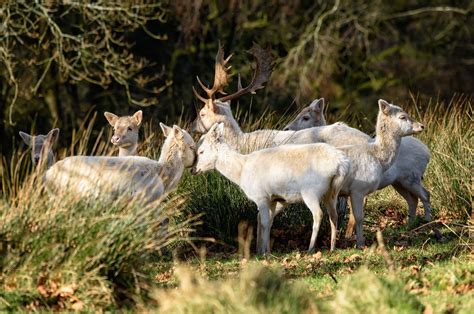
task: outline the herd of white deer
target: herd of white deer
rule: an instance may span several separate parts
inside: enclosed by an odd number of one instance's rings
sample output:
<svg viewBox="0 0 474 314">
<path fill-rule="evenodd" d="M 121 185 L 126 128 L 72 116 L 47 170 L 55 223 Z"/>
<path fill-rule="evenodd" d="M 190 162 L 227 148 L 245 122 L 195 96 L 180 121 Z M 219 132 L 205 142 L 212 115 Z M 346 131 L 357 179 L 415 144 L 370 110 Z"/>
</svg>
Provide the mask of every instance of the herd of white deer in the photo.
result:
<svg viewBox="0 0 474 314">
<path fill-rule="evenodd" d="M 426 220 L 431 220 L 429 192 L 422 186 L 422 179 L 430 158 L 429 148 L 411 135 L 423 130 L 424 126 L 410 117 L 403 109 L 380 99 L 375 138 L 340 122 L 327 125 L 324 115 L 324 99 L 316 99 L 282 130 L 260 130 L 244 133 L 232 115 L 230 101 L 246 93 L 255 93 L 269 79 L 273 66 L 273 59 L 268 51 L 255 45 L 249 51 L 256 59 L 255 73 L 249 85 L 243 89 L 239 78 L 237 93 L 225 94 L 224 89 L 228 82 L 229 71 L 223 50 L 220 45 L 216 58 L 214 83 L 211 89 L 197 79 L 208 97 L 203 97 L 193 87 L 196 97 L 204 103 L 198 114 L 191 131 L 204 134 L 196 144 L 190 134 L 176 125 L 169 127 L 160 123 L 165 138 L 158 161 L 137 155 L 138 136 L 143 117 L 142 110 L 130 116 L 120 117 L 106 111 L 104 115 L 115 131 L 110 141 L 120 149 L 118 157 L 94 156 L 71 156 L 55 162 L 52 148 L 59 135 L 59 129 L 54 129 L 47 134 L 33 136 L 20 131 L 20 136 L 31 149 L 33 164 L 43 164 L 47 167 L 43 182 L 48 189 L 54 191 L 63 190 L 79 198 L 102 197 L 112 198 L 128 196 L 148 205 L 158 202 L 178 185 L 185 168 L 191 168 L 194 175 L 210 170 L 215 169 L 237 185 L 258 206 L 257 253 L 262 254 L 270 253 L 270 232 L 275 216 L 283 210 L 287 204 L 302 202 L 310 209 L 313 217 L 313 227 L 308 251 L 313 250 L 323 214 L 320 203 L 324 204 L 330 218 L 331 232 L 330 251 L 335 249 L 338 214 L 336 210 L 337 196 L 350 197 L 351 214 L 345 236 L 350 236 L 355 225 L 357 247 L 364 247 L 363 225 L 364 215 L 364 199 L 371 193 L 390 185 L 407 201 L 409 222 L 415 218 L 418 199 L 422 200 Z"/>
</svg>

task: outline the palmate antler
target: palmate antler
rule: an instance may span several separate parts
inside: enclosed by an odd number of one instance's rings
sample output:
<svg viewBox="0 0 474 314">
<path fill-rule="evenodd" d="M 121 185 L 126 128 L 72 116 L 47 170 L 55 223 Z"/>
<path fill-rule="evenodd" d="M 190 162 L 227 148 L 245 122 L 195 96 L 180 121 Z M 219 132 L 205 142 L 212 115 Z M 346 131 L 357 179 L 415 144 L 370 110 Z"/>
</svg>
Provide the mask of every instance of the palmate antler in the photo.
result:
<svg viewBox="0 0 474 314">
<path fill-rule="evenodd" d="M 238 89 L 235 93 L 218 98 L 216 99 L 224 102 L 234 99 L 246 93 L 254 93 L 259 89 L 264 88 L 263 84 L 267 82 L 273 69 L 274 63 L 274 58 L 272 55 L 270 50 L 261 48 L 258 44 L 254 43 L 252 48 L 248 52 L 256 59 L 256 65 L 252 79 L 249 85 L 244 88 L 242 88 L 240 73 L 238 77 Z M 209 98 L 207 99 L 203 97 L 193 88 L 196 97 L 205 103 L 214 99 L 214 95 L 218 92 L 225 95 L 223 89 L 228 83 L 228 72 L 231 67 L 226 66 L 232 55 L 224 59 L 224 53 L 223 48 L 219 43 L 219 49 L 216 58 L 214 86 L 210 89 L 208 88 L 197 78 L 199 84 L 207 94 Z"/>
<path fill-rule="evenodd" d="M 224 59 L 224 52 L 223 47 L 219 42 L 219 48 L 216 56 L 215 65 L 215 73 L 213 87 L 210 89 L 202 83 L 202 82 L 197 75 L 197 80 L 202 89 L 205 91 L 209 98 L 209 99 L 213 99 L 213 96 L 218 92 L 225 95 L 223 89 L 228 83 L 228 79 L 229 75 L 228 71 L 230 70 L 231 66 L 227 66 L 228 62 L 232 56 L 232 54 L 228 56 L 228 57 Z M 193 90 L 197 98 L 206 103 L 208 99 L 203 97 L 197 92 L 193 85 Z"/>
</svg>

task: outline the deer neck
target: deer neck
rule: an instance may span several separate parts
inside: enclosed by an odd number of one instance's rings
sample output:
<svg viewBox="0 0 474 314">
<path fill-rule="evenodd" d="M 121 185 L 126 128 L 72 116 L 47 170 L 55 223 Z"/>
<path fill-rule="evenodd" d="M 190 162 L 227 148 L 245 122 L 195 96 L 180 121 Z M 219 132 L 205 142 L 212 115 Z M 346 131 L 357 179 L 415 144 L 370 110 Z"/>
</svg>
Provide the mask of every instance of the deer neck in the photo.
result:
<svg viewBox="0 0 474 314">
<path fill-rule="evenodd" d="M 125 147 L 119 147 L 119 155 L 117 156 L 123 157 L 128 156 L 132 156 L 136 155 L 137 151 L 137 144 L 132 144 L 132 145 Z"/>
<path fill-rule="evenodd" d="M 380 163 L 382 167 L 383 171 L 385 171 L 391 167 L 395 160 L 398 154 L 398 150 L 401 142 L 401 136 L 397 135 L 391 129 L 389 123 L 383 118 L 379 115 L 377 123 L 376 136 L 375 141 L 372 147 L 372 151 L 373 155 L 377 158 Z"/>
<path fill-rule="evenodd" d="M 162 152 L 158 161 L 159 169 L 159 175 L 162 180 L 165 190 L 166 191 L 173 189 L 178 183 L 181 177 L 184 170 L 181 153 L 178 148 L 177 144 L 173 144 L 168 152 Z"/>
<path fill-rule="evenodd" d="M 246 156 L 239 153 L 233 149 L 227 144 L 222 143 L 218 148 L 218 156 L 216 161 L 215 168 L 223 175 L 230 180 L 240 186 L 241 175 L 243 166 L 246 160 Z"/>
</svg>

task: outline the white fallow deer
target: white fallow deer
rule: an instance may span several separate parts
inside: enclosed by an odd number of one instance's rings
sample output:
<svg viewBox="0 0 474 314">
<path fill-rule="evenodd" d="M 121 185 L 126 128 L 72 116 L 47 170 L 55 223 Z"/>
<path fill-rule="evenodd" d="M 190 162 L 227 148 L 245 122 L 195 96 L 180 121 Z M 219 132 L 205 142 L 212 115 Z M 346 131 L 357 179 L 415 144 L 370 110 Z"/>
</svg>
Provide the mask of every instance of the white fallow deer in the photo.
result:
<svg viewBox="0 0 474 314">
<path fill-rule="evenodd" d="M 59 135 L 59 128 L 53 129 L 45 135 L 40 134 L 36 135 L 31 135 L 27 133 L 20 131 L 19 134 L 23 140 L 31 149 L 31 156 L 32 162 L 35 167 L 39 166 L 43 164 L 49 169 L 55 162 L 55 157 L 53 149 L 54 144 L 57 142 Z"/>
<path fill-rule="evenodd" d="M 139 129 L 142 123 L 143 115 L 141 109 L 131 116 L 124 116 L 120 117 L 114 114 L 109 112 L 105 112 L 104 115 L 110 124 L 113 128 L 114 133 L 111 139 L 112 144 L 119 147 L 119 156 L 132 156 L 137 154 L 138 141 Z"/>
<path fill-rule="evenodd" d="M 350 171 L 350 162 L 348 157 L 342 152 L 327 144 L 287 145 L 257 151 L 247 155 L 240 154 L 226 143 L 224 139 L 224 125 L 220 123 L 213 126 L 207 134 L 202 137 L 198 144 L 196 164 L 193 168 L 193 175 L 204 171 L 215 169 L 240 187 L 249 199 L 256 203 L 260 217 L 262 237 L 262 242 L 257 244 L 258 253 L 265 254 L 270 252 L 270 219 L 277 203 L 287 204 L 303 201 L 311 211 L 313 216 L 313 228 L 309 247 L 309 251 L 313 251 L 322 217 L 321 200 L 324 204 L 329 214 L 331 226 L 331 251 L 335 248 L 337 222 L 336 201 L 339 192 L 344 183 L 346 176 Z"/>
<path fill-rule="evenodd" d="M 138 199 L 145 204 L 149 204 L 158 200 L 175 188 L 180 179 L 185 168 L 192 166 L 195 158 L 195 144 L 191 136 L 184 130 L 175 125 L 171 128 L 160 123 L 164 134 L 166 138 L 158 161 L 143 157 L 135 156 L 123 157 L 87 156 L 74 156 L 68 157 L 58 162 L 45 173 L 45 185 L 55 190 L 59 189 L 79 197 L 103 197 L 114 198 L 118 196 L 127 196 Z"/>
<path fill-rule="evenodd" d="M 431 217 L 430 194 L 422 183 L 423 177 L 430 159 L 430 152 L 428 147 L 422 142 L 416 138 L 409 136 L 402 139 L 398 155 L 392 167 L 385 171 L 379 185 L 378 189 L 382 189 L 391 184 L 395 189 L 406 201 L 408 205 L 408 219 L 409 223 L 413 223 L 416 216 L 416 210 L 419 198 L 421 199 L 425 213 L 425 220 L 430 221 Z M 315 102 L 321 102 L 322 98 L 314 101 L 311 105 L 303 109 L 294 120 L 289 123 L 284 130 L 293 130 L 297 131 L 307 128 L 320 126 L 325 124 L 324 114 L 320 110 L 322 116 L 315 118 L 308 116 L 308 113 Z M 351 213 L 348 225 L 346 229 L 346 237 L 351 237 L 355 221 Z M 439 231 L 433 229 L 437 237 L 440 237 Z M 376 141 L 366 135 L 367 141 Z M 348 145 L 352 139 L 347 139 Z"/>
<path fill-rule="evenodd" d="M 313 127 L 322 126 L 327 125 L 324 113 L 325 105 L 324 98 L 320 98 L 312 101 L 307 107 L 303 108 L 293 120 L 282 129 L 286 131 L 291 130 L 295 131 Z"/>
<path fill-rule="evenodd" d="M 351 159 L 351 171 L 341 191 L 341 195 L 350 196 L 353 214 L 355 219 L 356 233 L 356 242 L 358 247 L 364 247 L 363 224 L 364 212 L 363 203 L 366 196 L 378 189 L 383 178 L 384 173 L 391 167 L 396 160 L 399 150 L 402 137 L 414 134 L 422 131 L 425 127 L 420 123 L 415 121 L 404 111 L 400 107 L 390 104 L 381 98 L 378 102 L 379 106 L 379 110 L 376 127 L 376 136 L 375 141 L 356 145 L 350 145 L 339 147 L 338 148 L 346 153 Z"/>
</svg>

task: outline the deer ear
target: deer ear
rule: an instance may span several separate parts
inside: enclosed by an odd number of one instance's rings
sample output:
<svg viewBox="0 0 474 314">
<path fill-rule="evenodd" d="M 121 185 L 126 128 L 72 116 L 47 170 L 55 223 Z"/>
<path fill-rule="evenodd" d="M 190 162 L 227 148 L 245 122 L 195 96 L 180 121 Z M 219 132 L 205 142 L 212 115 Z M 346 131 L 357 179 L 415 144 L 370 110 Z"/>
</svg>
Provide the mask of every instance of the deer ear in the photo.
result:
<svg viewBox="0 0 474 314">
<path fill-rule="evenodd" d="M 175 138 L 179 139 L 183 139 L 184 138 L 184 134 L 181 128 L 176 125 L 173 125 L 173 133 L 174 131 Z"/>
<path fill-rule="evenodd" d="M 162 130 L 165 137 L 167 137 L 171 134 L 172 128 L 160 122 L 160 126 Z"/>
<path fill-rule="evenodd" d="M 314 100 L 310 105 L 310 108 L 314 111 L 318 113 L 323 112 L 325 104 L 324 98 Z"/>
<path fill-rule="evenodd" d="M 24 132 L 20 131 L 19 134 L 20 136 L 23 140 L 26 145 L 31 146 L 31 142 L 32 136 Z"/>
<path fill-rule="evenodd" d="M 386 101 L 382 99 L 379 99 L 378 102 L 379 107 L 380 111 L 384 113 L 386 115 L 388 115 L 390 110 L 390 104 Z"/>
<path fill-rule="evenodd" d="M 143 112 L 141 110 L 137 111 L 132 117 L 135 121 L 138 128 L 141 124 L 143 116 Z"/>
<path fill-rule="evenodd" d="M 112 113 L 108 112 L 104 112 L 104 116 L 105 116 L 110 125 L 114 127 L 116 122 L 119 118 L 118 116 Z"/>
<path fill-rule="evenodd" d="M 58 129 L 60 128 L 57 128 L 53 129 L 49 132 L 48 132 L 47 136 L 47 140 L 52 144 L 54 144 L 58 139 L 60 130 Z"/>
</svg>

